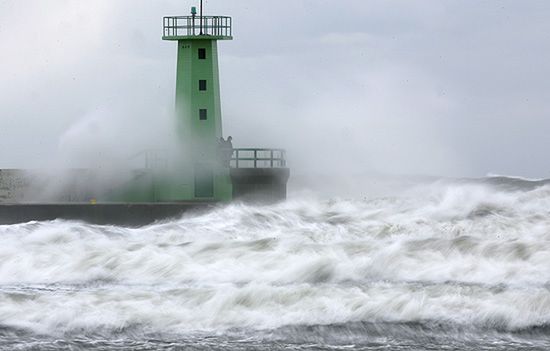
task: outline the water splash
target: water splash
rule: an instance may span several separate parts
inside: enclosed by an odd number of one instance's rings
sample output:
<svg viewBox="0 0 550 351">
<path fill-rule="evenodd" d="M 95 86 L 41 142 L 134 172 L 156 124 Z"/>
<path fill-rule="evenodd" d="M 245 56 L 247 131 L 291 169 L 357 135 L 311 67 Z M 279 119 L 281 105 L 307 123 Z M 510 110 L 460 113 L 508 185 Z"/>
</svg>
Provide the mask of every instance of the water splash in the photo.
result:
<svg viewBox="0 0 550 351">
<path fill-rule="evenodd" d="M 414 323 L 517 332 L 550 325 L 550 186 L 509 191 L 482 184 L 437 182 L 414 189 L 403 196 L 362 200 L 333 199 L 329 200 L 302 199 L 271 206 L 257 207 L 235 204 L 205 214 L 189 216 L 140 228 L 101 226 L 66 221 L 36 222 L 0 227 L 0 326 L 46 334 L 135 330 L 192 335 L 199 333 L 224 333 L 234 330 L 278 330 L 295 326 L 349 325 L 356 323 L 407 325 Z"/>
</svg>

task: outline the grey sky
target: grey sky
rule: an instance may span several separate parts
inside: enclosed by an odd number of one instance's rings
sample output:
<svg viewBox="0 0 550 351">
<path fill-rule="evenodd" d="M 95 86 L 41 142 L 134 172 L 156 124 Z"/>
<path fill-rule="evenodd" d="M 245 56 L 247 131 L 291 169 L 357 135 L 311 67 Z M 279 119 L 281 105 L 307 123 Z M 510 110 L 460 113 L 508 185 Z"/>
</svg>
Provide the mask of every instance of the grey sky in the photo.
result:
<svg viewBox="0 0 550 351">
<path fill-rule="evenodd" d="M 233 15 L 235 41 L 220 43 L 221 88 L 225 135 L 232 135 L 238 146 L 287 147 L 295 172 L 323 172 L 337 168 L 354 173 L 368 172 L 470 176 L 482 176 L 489 173 L 542 177 L 550 176 L 550 138 L 546 135 L 550 129 L 550 1 L 434 1 L 303 0 L 271 1 L 244 0 L 207 0 L 207 14 Z M 160 41 L 162 15 L 186 15 L 193 1 L 98 0 L 90 1 L 49 0 L 0 0 L 0 142 L 2 167 L 26 167 L 47 163 L 58 154 L 73 157 L 105 157 L 113 153 L 124 154 L 163 143 L 170 137 L 176 49 L 173 43 Z"/>
</svg>

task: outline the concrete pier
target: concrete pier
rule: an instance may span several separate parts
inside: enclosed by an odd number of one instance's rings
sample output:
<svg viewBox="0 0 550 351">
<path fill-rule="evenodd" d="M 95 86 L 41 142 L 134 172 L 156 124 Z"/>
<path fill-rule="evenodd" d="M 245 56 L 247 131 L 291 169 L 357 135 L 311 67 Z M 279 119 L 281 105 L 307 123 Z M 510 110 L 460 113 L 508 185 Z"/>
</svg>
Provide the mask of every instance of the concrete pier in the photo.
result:
<svg viewBox="0 0 550 351">
<path fill-rule="evenodd" d="M 199 213 L 210 210 L 216 207 L 216 202 L 194 202 L 192 203 L 118 203 L 99 204 L 77 203 L 58 203 L 40 204 L 36 203 L 0 204 L 0 225 L 23 223 L 31 221 L 45 221 L 58 219 L 83 221 L 95 224 L 132 226 L 140 226 L 149 224 L 159 220 L 178 218 L 185 213 Z"/>
</svg>

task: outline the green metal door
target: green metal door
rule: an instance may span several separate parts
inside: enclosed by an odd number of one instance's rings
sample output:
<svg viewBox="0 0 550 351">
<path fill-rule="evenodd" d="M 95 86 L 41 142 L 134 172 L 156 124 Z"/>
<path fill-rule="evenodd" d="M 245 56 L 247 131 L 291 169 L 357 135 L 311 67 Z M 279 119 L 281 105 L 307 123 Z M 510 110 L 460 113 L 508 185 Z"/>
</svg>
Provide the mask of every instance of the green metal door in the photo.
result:
<svg viewBox="0 0 550 351">
<path fill-rule="evenodd" d="M 195 177 L 194 181 L 195 195 L 196 198 L 212 198 L 214 195 L 214 176 L 212 167 L 208 165 L 202 164 L 197 164 L 195 167 Z"/>
</svg>

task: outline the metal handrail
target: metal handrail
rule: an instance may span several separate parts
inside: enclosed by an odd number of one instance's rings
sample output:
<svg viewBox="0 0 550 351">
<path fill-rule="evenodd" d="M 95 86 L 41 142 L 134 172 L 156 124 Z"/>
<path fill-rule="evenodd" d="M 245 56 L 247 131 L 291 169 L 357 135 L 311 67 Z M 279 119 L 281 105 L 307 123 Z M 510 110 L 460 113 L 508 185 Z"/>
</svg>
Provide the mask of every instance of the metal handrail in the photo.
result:
<svg viewBox="0 0 550 351">
<path fill-rule="evenodd" d="M 231 168 L 286 168 L 286 150 L 282 149 L 256 148 L 235 148 L 231 160 Z M 262 154 L 267 154 L 267 156 L 262 156 Z"/>
<path fill-rule="evenodd" d="M 146 149 L 141 151 L 134 154 L 127 158 L 128 161 L 140 160 L 143 161 L 143 168 L 147 169 L 164 168 L 168 168 L 168 160 L 167 156 L 168 151 L 164 149 Z"/>
<path fill-rule="evenodd" d="M 232 18 L 225 16 L 168 16 L 163 18 L 163 35 L 165 38 L 176 37 L 208 36 L 223 37 L 231 38 L 232 34 Z"/>
</svg>

